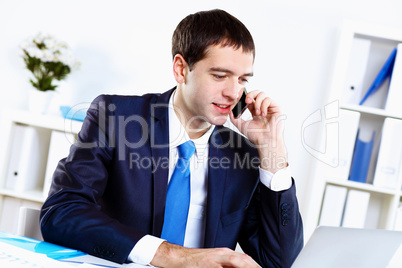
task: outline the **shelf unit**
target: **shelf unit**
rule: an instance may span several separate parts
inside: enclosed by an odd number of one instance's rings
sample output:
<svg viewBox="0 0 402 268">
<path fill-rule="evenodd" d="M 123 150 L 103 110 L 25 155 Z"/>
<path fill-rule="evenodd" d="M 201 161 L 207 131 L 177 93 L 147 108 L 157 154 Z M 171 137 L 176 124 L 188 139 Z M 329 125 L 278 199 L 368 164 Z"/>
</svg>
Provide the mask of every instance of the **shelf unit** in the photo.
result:
<svg viewBox="0 0 402 268">
<path fill-rule="evenodd" d="M 394 47 L 402 42 L 402 29 L 386 28 L 381 26 L 353 21 L 345 21 L 341 32 L 336 63 L 334 70 L 328 103 L 338 101 L 340 111 L 348 111 L 359 113 L 359 129 L 369 128 L 375 132 L 375 138 L 366 182 L 360 182 L 352 181 L 347 178 L 334 178 L 336 167 L 332 167 L 318 159 L 315 163 L 313 177 L 311 183 L 311 192 L 307 210 L 304 219 L 306 242 L 319 224 L 326 191 L 328 185 L 344 188 L 348 191 L 355 190 L 370 194 L 369 202 L 364 227 L 369 228 L 396 230 L 396 219 L 402 199 L 402 168 L 399 168 L 398 182 L 396 187 L 392 188 L 380 187 L 373 185 L 373 181 L 381 143 L 381 131 L 387 118 L 402 120 L 402 113 L 389 112 L 385 109 L 388 93 L 389 81 L 383 84 L 376 93 L 371 96 L 362 106 L 356 100 L 361 99 L 373 81 Z M 368 40 L 370 44 L 366 61 L 363 66 L 364 70 L 351 70 L 352 66 L 356 66 L 353 60 L 362 50 L 356 52 L 356 42 L 366 42 Z M 354 77 L 350 78 L 351 74 L 360 74 L 364 77 L 358 87 L 351 86 Z M 399 157 L 402 153 L 395 151 L 395 157 Z M 344 144 L 340 135 L 339 146 Z M 336 122 L 341 126 L 340 116 Z M 324 130 L 322 141 L 326 139 Z M 351 93 L 356 95 L 351 98 Z"/>
<path fill-rule="evenodd" d="M 66 119 L 61 116 L 36 114 L 27 111 L 19 110 L 10 110 L 2 117 L 2 130 L 5 137 L 2 141 L 5 149 L 0 171 L 0 230 L 16 234 L 19 209 L 22 206 L 33 208 L 40 208 L 47 196 L 47 189 L 44 189 L 45 181 L 45 175 L 50 176 L 46 173 L 55 169 L 57 162 L 61 159 L 54 159 L 48 160 L 53 157 L 48 153 L 59 149 L 58 156 L 63 155 L 63 157 L 67 157 L 69 146 L 76 141 L 76 137 L 82 126 L 82 122 Z M 18 129 L 29 129 L 33 129 L 39 133 L 34 139 L 29 141 L 32 143 L 39 143 L 31 148 L 23 140 L 19 141 Z M 9 180 L 17 179 L 26 182 L 29 180 L 35 180 L 34 186 L 26 189 L 24 187 L 20 188 L 10 187 Z M 53 131 L 66 138 L 64 141 L 51 144 L 52 135 Z M 24 169 L 24 165 L 28 165 L 27 172 L 18 174 L 10 169 Z M 42 153 L 32 152 L 32 148 L 37 148 Z M 21 154 L 17 157 L 13 157 L 17 150 Z M 22 158 L 28 159 L 28 161 L 21 161 Z"/>
</svg>

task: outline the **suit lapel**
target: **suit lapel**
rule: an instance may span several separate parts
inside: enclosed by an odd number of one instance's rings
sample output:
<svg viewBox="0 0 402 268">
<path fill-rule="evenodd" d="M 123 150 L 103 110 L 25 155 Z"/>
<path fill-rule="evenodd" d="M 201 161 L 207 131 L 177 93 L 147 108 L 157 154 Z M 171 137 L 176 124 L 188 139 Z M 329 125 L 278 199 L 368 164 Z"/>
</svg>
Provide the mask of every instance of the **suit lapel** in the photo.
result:
<svg viewBox="0 0 402 268">
<path fill-rule="evenodd" d="M 224 189 L 226 178 L 227 169 L 221 168 L 213 168 L 215 165 L 208 164 L 208 183 L 207 206 L 206 231 L 205 232 L 205 247 L 210 248 L 215 246 L 216 236 L 220 219 L 221 210 L 222 206 Z M 222 159 L 224 156 L 224 152 L 220 147 L 223 143 L 222 137 L 219 132 L 220 127 L 216 127 L 210 138 L 209 159 Z"/>
<path fill-rule="evenodd" d="M 153 163 L 153 228 L 152 230 L 154 235 L 159 237 L 161 234 L 163 225 L 165 204 L 166 198 L 168 178 L 168 166 L 166 162 L 169 158 L 169 133 L 168 110 L 168 105 L 170 96 L 173 91 L 173 89 L 158 96 L 156 102 L 151 104 L 150 140 Z"/>
</svg>

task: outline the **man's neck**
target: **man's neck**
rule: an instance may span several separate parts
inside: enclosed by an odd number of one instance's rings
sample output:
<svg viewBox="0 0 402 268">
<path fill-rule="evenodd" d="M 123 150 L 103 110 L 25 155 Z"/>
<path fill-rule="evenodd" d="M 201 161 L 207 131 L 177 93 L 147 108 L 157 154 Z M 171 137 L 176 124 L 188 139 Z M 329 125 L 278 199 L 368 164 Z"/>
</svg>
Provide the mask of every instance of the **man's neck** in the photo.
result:
<svg viewBox="0 0 402 268">
<path fill-rule="evenodd" d="M 212 126 L 211 124 L 204 121 L 198 120 L 197 119 L 193 120 L 190 118 L 184 118 L 178 114 L 174 104 L 174 111 L 180 122 L 184 127 L 186 132 L 190 138 L 191 139 L 197 139 L 204 135 L 210 128 Z M 191 124 L 190 122 L 191 119 Z"/>
<path fill-rule="evenodd" d="M 188 115 L 185 113 L 180 113 L 177 111 L 181 109 L 181 105 L 183 102 L 178 95 L 179 95 L 177 89 L 173 94 L 173 107 L 176 115 L 182 125 L 190 138 L 191 139 L 197 139 L 204 135 L 210 128 L 212 125 L 204 120 L 197 118 L 188 118 Z"/>
</svg>

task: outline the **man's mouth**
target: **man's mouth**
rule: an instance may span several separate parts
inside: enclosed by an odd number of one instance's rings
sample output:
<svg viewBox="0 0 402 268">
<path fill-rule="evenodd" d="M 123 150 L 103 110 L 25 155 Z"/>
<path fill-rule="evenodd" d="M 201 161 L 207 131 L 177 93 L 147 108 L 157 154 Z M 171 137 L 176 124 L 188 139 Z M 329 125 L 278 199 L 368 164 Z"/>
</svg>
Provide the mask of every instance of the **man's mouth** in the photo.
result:
<svg viewBox="0 0 402 268">
<path fill-rule="evenodd" d="M 219 107 L 224 108 L 224 109 L 228 107 L 230 107 L 230 105 L 227 105 L 215 104 L 216 105 Z"/>
<path fill-rule="evenodd" d="M 216 108 L 220 113 L 227 114 L 229 113 L 231 109 L 231 105 L 225 104 L 221 104 L 213 103 Z"/>
</svg>

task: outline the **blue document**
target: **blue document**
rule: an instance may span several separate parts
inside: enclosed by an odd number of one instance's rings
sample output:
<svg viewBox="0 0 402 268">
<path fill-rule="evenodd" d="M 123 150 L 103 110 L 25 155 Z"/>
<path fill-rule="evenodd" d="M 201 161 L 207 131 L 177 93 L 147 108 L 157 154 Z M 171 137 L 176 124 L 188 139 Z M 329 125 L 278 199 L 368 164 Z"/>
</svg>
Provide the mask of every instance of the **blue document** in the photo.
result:
<svg viewBox="0 0 402 268">
<path fill-rule="evenodd" d="M 0 242 L 1 242 L 15 246 L 28 250 L 32 252 L 45 254 L 48 257 L 57 260 L 65 259 L 70 258 L 87 255 L 87 254 L 78 250 L 68 248 L 50 243 L 26 237 L 14 235 L 0 231 Z"/>
</svg>

